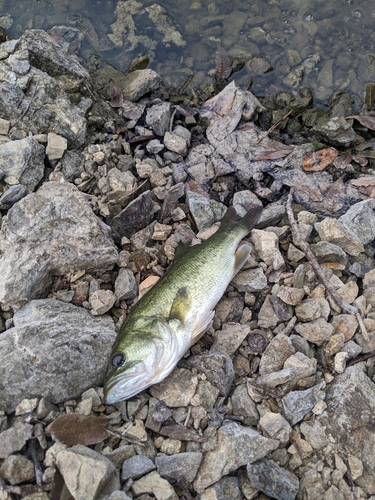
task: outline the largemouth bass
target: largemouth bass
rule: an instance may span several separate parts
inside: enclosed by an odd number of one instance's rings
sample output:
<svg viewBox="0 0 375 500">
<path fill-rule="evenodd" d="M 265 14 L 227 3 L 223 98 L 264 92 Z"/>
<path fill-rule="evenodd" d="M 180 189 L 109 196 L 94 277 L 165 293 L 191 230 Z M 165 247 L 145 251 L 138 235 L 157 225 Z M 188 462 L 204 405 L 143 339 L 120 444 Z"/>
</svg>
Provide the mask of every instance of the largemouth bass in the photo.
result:
<svg viewBox="0 0 375 500">
<path fill-rule="evenodd" d="M 105 403 L 111 404 L 128 399 L 150 386 L 159 382 L 169 375 L 187 350 L 210 328 L 214 315 L 214 309 L 232 279 L 243 266 L 251 250 L 250 244 L 245 243 L 239 246 L 240 242 L 253 228 L 261 216 L 262 207 L 253 207 L 240 221 L 233 207 L 229 208 L 217 232 L 201 244 L 190 247 L 179 244 L 173 262 L 161 279 L 137 302 L 128 315 L 119 332 L 113 347 L 107 371 L 104 387 Z"/>
</svg>

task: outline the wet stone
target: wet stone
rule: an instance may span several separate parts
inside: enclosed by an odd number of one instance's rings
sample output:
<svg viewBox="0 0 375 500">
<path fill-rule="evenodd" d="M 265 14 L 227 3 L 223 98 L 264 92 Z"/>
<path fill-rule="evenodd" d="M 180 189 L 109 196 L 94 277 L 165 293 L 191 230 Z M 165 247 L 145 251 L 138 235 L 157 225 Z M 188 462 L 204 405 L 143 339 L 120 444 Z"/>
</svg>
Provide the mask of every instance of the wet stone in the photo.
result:
<svg viewBox="0 0 375 500">
<path fill-rule="evenodd" d="M 344 117 L 320 117 L 312 128 L 312 130 L 316 132 L 329 142 L 329 144 L 340 146 L 349 147 L 355 144 L 358 140 L 358 136 L 348 122 Z"/>
<path fill-rule="evenodd" d="M 199 452 L 185 452 L 170 456 L 158 456 L 155 461 L 158 473 L 164 478 L 168 480 L 176 480 L 179 484 L 184 485 L 190 483 L 194 480 L 203 458 L 203 454 Z"/>
<path fill-rule="evenodd" d="M 141 455 L 136 455 L 125 460 L 122 466 L 121 480 L 126 481 L 129 479 L 137 479 L 152 471 L 156 469 L 155 464 L 148 457 Z"/>
<path fill-rule="evenodd" d="M 126 99 L 135 102 L 139 99 L 145 94 L 152 90 L 156 89 L 160 86 L 161 80 L 160 76 L 154 71 L 150 69 L 144 69 L 142 70 L 137 70 L 126 74 L 124 78 L 121 82 L 121 86 L 123 93 L 124 99 Z"/>
<path fill-rule="evenodd" d="M 299 490 L 299 480 L 296 475 L 278 466 L 266 459 L 262 459 L 247 465 L 247 472 L 251 485 L 255 488 L 261 491 L 267 495 L 278 500 L 294 500 Z"/>
<path fill-rule="evenodd" d="M 198 381 L 197 377 L 188 370 L 183 368 L 176 368 L 166 379 L 150 388 L 150 393 L 156 398 L 164 401 L 167 406 L 172 407 L 188 406 L 193 396 L 194 396 Z"/>
</svg>

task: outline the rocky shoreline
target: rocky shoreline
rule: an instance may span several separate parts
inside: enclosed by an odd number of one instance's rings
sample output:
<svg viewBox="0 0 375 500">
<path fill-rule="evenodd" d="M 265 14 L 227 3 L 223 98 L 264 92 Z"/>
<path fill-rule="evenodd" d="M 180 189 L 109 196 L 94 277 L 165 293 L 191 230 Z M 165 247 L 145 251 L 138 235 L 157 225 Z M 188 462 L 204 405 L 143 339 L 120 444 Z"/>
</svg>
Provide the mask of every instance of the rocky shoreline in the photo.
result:
<svg viewBox="0 0 375 500">
<path fill-rule="evenodd" d="M 23 497 L 30 500 L 63 499 L 229 499 L 365 499 L 375 495 L 375 438 L 372 430 L 375 411 L 374 361 L 375 337 L 375 281 L 373 240 L 375 236 L 374 116 L 365 109 L 354 117 L 349 95 L 336 94 L 329 111 L 313 107 L 311 92 L 303 88 L 298 96 L 284 93 L 259 99 L 232 83 L 206 87 L 199 95 L 176 95 L 165 88 L 156 72 L 136 66 L 124 74 L 108 66 L 91 74 L 44 31 L 29 30 L 18 40 L 0 43 L 0 332 L 0 500 Z M 135 300 L 157 281 L 173 259 L 178 243 L 199 244 L 213 233 L 230 203 L 242 216 L 252 204 L 265 206 L 261 221 L 248 239 L 254 250 L 242 271 L 235 277 L 217 307 L 213 326 L 180 362 L 169 378 L 129 401 L 111 406 L 103 405 L 101 384 L 115 334 Z M 299 248 L 298 237 L 308 242 L 324 276 L 324 285 L 317 279 L 311 262 Z M 286 204 L 292 193 L 296 235 Z M 344 302 L 339 306 L 327 289 L 328 283 Z"/>
</svg>

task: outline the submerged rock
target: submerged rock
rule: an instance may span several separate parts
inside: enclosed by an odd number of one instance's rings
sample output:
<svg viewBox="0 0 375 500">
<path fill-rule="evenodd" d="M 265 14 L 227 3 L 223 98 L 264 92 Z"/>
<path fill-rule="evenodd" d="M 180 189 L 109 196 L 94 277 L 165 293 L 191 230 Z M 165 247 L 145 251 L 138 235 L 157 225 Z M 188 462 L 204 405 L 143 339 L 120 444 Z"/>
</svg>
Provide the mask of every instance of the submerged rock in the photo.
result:
<svg viewBox="0 0 375 500">
<path fill-rule="evenodd" d="M 59 402 L 77 397 L 85 390 L 102 382 L 111 348 L 116 335 L 112 319 L 106 315 L 95 319 L 87 310 L 52 299 L 32 301 L 17 312 L 13 317 L 14 326 L 0 336 L 0 411 L 12 412 L 23 398 L 48 397 L 52 403 Z"/>
</svg>

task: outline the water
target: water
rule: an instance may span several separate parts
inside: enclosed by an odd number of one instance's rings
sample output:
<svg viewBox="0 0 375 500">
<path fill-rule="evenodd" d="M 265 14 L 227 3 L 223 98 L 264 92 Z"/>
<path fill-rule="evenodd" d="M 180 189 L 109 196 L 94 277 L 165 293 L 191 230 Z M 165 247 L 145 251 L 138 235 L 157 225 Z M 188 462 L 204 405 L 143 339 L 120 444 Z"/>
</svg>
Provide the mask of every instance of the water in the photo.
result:
<svg viewBox="0 0 375 500">
<path fill-rule="evenodd" d="M 190 76 L 188 91 L 193 91 L 215 80 L 216 61 L 215 56 L 218 43 L 235 59 L 238 67 L 245 62 L 244 67 L 230 76 L 229 80 L 235 79 L 238 85 L 248 88 L 258 95 L 286 91 L 297 95 L 301 87 L 311 87 L 316 101 L 324 102 L 338 89 L 348 91 L 358 103 L 364 100 L 365 84 L 375 82 L 375 5 L 373 0 L 318 0 L 314 2 L 307 0 L 164 0 L 156 3 L 151 0 L 129 0 L 117 2 L 113 0 L 0 0 L 0 24 L 12 38 L 18 38 L 26 28 L 40 28 L 48 30 L 54 26 L 68 26 L 71 30 L 64 35 L 67 44 L 76 37 L 72 50 L 80 43 L 78 51 L 90 67 L 96 67 L 108 62 L 124 72 L 135 57 L 146 55 L 150 58 L 150 67 L 161 75 L 166 85 L 179 89 Z"/>
</svg>

